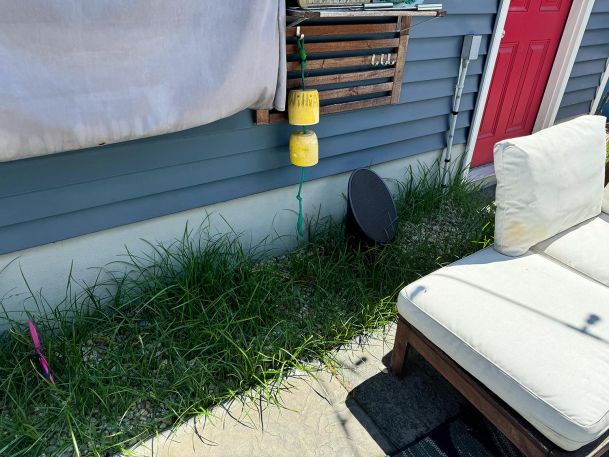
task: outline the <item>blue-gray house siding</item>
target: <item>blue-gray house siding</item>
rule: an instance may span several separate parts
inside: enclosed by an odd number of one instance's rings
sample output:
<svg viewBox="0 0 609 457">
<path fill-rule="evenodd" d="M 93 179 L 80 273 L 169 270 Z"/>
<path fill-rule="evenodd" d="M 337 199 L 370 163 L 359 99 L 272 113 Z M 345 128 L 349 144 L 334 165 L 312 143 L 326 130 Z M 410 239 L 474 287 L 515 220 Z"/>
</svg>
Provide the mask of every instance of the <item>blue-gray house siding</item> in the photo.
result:
<svg viewBox="0 0 609 457">
<path fill-rule="evenodd" d="M 575 116 L 589 113 L 603 74 L 605 70 L 609 56 L 609 0 L 596 0 L 579 49 L 557 116 L 557 122 Z"/>
<path fill-rule="evenodd" d="M 255 126 L 251 112 L 245 111 L 224 120 L 178 133 L 123 143 L 0 164 L 0 253 L 5 253 L 282 187 L 297 183 L 300 171 L 290 165 L 287 144 L 291 129 L 285 122 L 268 126 Z M 465 143 L 492 33 L 499 0 L 444 0 L 449 16 L 432 20 L 425 18 L 413 21 L 400 104 L 325 116 L 315 130 L 320 139 L 320 164 L 307 170 L 307 179 L 315 179 L 444 147 L 450 104 L 458 71 L 462 36 L 468 34 L 483 35 L 482 56 L 472 65 L 465 89 L 455 143 Z"/>
</svg>

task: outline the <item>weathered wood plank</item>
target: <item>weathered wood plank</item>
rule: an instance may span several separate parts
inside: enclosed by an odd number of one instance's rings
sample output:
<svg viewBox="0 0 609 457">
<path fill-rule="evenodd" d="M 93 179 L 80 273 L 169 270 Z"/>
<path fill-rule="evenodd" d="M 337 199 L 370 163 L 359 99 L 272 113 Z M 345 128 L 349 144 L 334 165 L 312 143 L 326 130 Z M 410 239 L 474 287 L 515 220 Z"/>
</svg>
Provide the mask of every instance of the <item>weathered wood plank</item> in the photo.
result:
<svg viewBox="0 0 609 457">
<path fill-rule="evenodd" d="M 260 125 L 270 124 L 270 114 L 269 116 L 270 111 L 268 110 L 258 109 L 260 110 L 256 110 L 256 123 Z"/>
<path fill-rule="evenodd" d="M 394 83 L 389 81 L 388 83 L 384 83 L 367 85 L 336 89 L 332 90 L 320 91 L 320 100 L 326 100 L 354 96 L 392 91 Z"/>
<path fill-rule="evenodd" d="M 309 87 L 328 84 L 337 84 L 346 82 L 361 81 L 383 78 L 393 78 L 395 73 L 395 68 L 390 68 L 390 69 L 367 71 L 356 72 L 309 77 L 305 77 L 305 85 Z M 300 86 L 301 81 L 300 78 L 292 78 L 287 81 L 288 89 L 296 88 Z"/>
<path fill-rule="evenodd" d="M 306 70 L 312 70 L 342 68 L 347 67 L 369 65 L 371 64 L 372 56 L 366 55 L 367 56 L 347 57 L 328 58 L 318 59 L 311 59 L 307 60 Z M 287 71 L 300 71 L 300 61 L 287 62 Z"/>
<path fill-rule="evenodd" d="M 410 328 L 407 322 L 400 316 L 397 325 L 395 340 L 391 360 L 391 371 L 394 376 L 401 378 L 406 374 L 406 365 L 408 353 L 410 348 L 408 338 L 410 332 Z"/>
<path fill-rule="evenodd" d="M 287 112 L 283 112 L 273 111 L 270 114 L 270 123 L 274 123 L 283 121 L 288 119 Z"/>
<path fill-rule="evenodd" d="M 381 97 L 358 101 L 348 102 L 328 105 L 320 107 L 320 114 L 328 114 L 340 112 L 350 110 L 362 109 L 372 107 L 380 106 L 390 104 L 391 100 L 390 95 L 385 97 Z"/>
<path fill-rule="evenodd" d="M 376 49 L 397 48 L 400 42 L 399 38 L 392 38 L 390 39 L 353 40 L 347 41 L 338 41 L 318 43 L 306 43 L 306 53 L 329 52 Z M 286 45 L 286 54 L 295 54 L 298 52 L 298 48 L 296 44 L 290 44 Z"/>
<path fill-rule="evenodd" d="M 320 113 L 321 115 L 353 110 L 361 109 L 386 105 L 390 104 L 391 98 L 390 96 L 386 96 L 370 99 L 336 104 L 332 104 L 320 107 Z M 287 120 L 287 112 L 270 111 L 269 122 L 270 124 Z"/>
<path fill-rule="evenodd" d="M 339 27 L 332 25 L 322 25 L 318 26 L 312 25 L 300 25 L 301 31 L 306 37 L 311 37 L 321 35 L 323 36 L 342 35 L 379 34 L 384 33 L 393 33 L 397 32 L 396 28 L 394 23 L 385 23 L 381 24 L 343 24 Z M 296 36 L 296 27 L 291 27 L 286 30 L 286 37 L 292 37 Z"/>
<path fill-rule="evenodd" d="M 398 18 L 398 25 L 400 29 L 400 40 L 396 62 L 396 71 L 394 77 L 394 84 L 390 103 L 395 104 L 399 103 L 401 92 L 402 83 L 405 64 L 409 39 L 409 32 L 411 25 L 411 17 L 405 17 L 403 18 Z"/>
</svg>

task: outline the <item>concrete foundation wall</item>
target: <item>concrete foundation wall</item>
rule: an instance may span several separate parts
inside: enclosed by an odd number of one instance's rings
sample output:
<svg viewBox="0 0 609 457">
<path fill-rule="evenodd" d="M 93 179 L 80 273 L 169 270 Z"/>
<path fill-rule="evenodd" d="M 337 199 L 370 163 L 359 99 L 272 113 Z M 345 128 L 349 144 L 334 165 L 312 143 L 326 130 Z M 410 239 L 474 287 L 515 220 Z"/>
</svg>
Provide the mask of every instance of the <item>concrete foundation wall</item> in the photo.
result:
<svg viewBox="0 0 609 457">
<path fill-rule="evenodd" d="M 125 259 L 126 248 L 135 255 L 152 253 L 151 244 L 169 244 L 183 236 L 186 226 L 194 230 L 203 223 L 208 226 L 210 234 L 232 232 L 238 233 L 245 246 L 256 245 L 266 240 L 271 248 L 279 251 L 293 248 L 297 242 L 295 226 L 297 206 L 297 186 L 290 186 L 222 203 L 144 221 L 0 256 L 0 300 L 12 317 L 21 319 L 23 310 L 36 310 L 36 301 L 44 300 L 52 307 L 61 305 L 66 296 L 66 287 L 70 273 L 74 279 L 72 293 L 78 293 L 80 284 L 92 284 L 97 280 L 103 280 L 106 273 L 100 273 L 100 267 L 114 271 L 122 267 L 116 262 Z M 318 213 L 323 216 L 330 215 L 338 219 L 344 216 L 346 205 L 345 196 L 350 172 L 306 182 L 303 191 L 303 203 L 306 217 L 315 217 Z M 416 174 L 420 167 L 432 167 L 442 151 L 433 151 L 419 156 L 388 162 L 372 167 L 381 177 L 388 179 L 403 180 L 411 166 Z M 464 147 L 458 146 L 455 152 L 458 156 Z M 33 291 L 35 300 L 29 290 Z"/>
</svg>

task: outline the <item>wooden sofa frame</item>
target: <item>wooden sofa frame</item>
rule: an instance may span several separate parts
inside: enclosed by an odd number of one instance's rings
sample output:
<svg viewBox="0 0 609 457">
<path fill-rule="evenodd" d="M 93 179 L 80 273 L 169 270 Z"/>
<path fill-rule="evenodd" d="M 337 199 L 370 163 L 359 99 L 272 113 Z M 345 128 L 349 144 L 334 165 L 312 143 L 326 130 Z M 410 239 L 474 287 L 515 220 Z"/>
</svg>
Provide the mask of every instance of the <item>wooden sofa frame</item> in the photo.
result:
<svg viewBox="0 0 609 457">
<path fill-rule="evenodd" d="M 595 441 L 575 451 L 566 451 L 559 448 L 539 432 L 533 426 L 466 371 L 404 319 L 400 315 L 391 362 L 392 373 L 398 377 L 404 377 L 406 370 L 406 359 L 411 346 L 423 357 L 485 417 L 493 424 L 525 455 L 529 457 L 540 457 L 544 456 L 559 457 L 585 457 L 600 456 L 609 449 L 609 431 Z"/>
</svg>

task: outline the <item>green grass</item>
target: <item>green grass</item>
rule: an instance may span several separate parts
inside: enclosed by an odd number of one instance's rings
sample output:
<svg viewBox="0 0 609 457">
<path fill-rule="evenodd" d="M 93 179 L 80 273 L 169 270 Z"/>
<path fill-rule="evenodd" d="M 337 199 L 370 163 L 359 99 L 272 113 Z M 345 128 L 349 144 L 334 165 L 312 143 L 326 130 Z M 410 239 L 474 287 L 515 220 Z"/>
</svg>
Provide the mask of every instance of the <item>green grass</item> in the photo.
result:
<svg viewBox="0 0 609 457">
<path fill-rule="evenodd" d="M 269 259 L 262 248 L 246 251 L 235 236 L 205 237 L 205 231 L 188 233 L 172 246 L 155 246 L 155 254 L 147 258 L 129 257 L 130 274 L 116 277 L 111 284 L 99 284 L 74 299 L 65 311 L 48 311 L 48 304 L 40 303 L 47 313 L 36 320 L 57 385 L 53 387 L 40 376 L 25 326 L 14 322 L 0 341 L 0 455 L 20 456 L 53 455 L 111 455 L 196 414 L 208 414 L 215 405 L 245 395 L 260 396 L 274 402 L 278 384 L 296 368 L 307 370 L 306 362 L 317 360 L 328 361 L 334 349 L 395 320 L 395 294 L 408 282 L 491 243 L 493 210 L 489 200 L 470 184 L 455 182 L 443 193 L 435 176 L 428 172 L 420 182 L 400 185 L 397 200 L 401 225 L 395 243 L 362 251 L 351 248 L 340 225 L 323 219 L 309 225 L 310 241 L 284 256 Z"/>
</svg>

